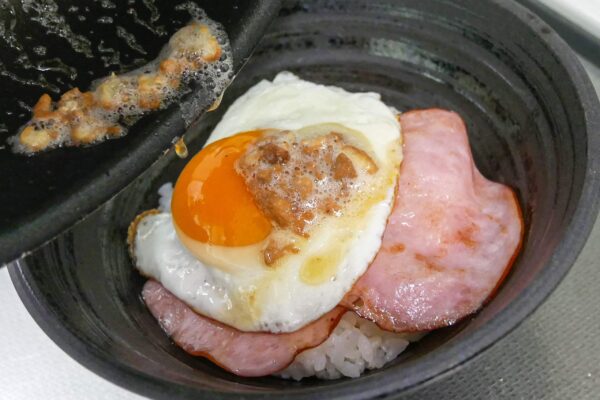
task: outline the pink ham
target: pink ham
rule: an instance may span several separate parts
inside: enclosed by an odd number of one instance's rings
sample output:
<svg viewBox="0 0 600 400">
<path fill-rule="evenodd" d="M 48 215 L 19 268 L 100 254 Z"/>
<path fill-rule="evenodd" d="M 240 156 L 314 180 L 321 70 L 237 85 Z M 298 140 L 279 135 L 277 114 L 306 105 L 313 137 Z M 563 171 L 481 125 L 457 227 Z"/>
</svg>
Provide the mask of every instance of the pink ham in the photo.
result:
<svg viewBox="0 0 600 400">
<path fill-rule="evenodd" d="M 142 295 L 146 305 L 165 331 L 177 344 L 187 352 L 193 355 L 206 357 L 223 368 L 237 375 L 251 377 L 270 375 L 283 369 L 289 365 L 300 351 L 319 345 L 328 337 L 346 310 L 341 307 L 337 307 L 316 321 L 295 332 L 283 334 L 241 332 L 233 328 L 197 314 L 157 282 L 150 279 L 144 286 Z"/>
<path fill-rule="evenodd" d="M 464 124 L 460 117 L 452 112 L 433 109 L 405 113 L 400 116 L 404 142 L 404 154 L 395 206 L 385 231 L 381 249 L 369 268 L 343 300 L 342 305 L 354 310 L 361 316 L 376 322 L 381 328 L 400 332 L 428 330 L 449 325 L 478 310 L 495 289 L 510 266 L 520 246 L 523 228 L 519 207 L 513 192 L 508 187 L 489 181 L 482 176 L 474 165 Z"/>
</svg>

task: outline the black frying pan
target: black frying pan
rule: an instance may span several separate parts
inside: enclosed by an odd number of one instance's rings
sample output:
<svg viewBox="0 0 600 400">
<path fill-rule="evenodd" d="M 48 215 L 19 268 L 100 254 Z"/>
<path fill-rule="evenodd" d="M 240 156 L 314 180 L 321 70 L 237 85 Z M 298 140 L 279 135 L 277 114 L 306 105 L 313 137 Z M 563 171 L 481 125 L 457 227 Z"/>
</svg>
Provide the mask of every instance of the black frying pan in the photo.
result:
<svg viewBox="0 0 600 400">
<path fill-rule="evenodd" d="M 144 118 L 134 125 L 126 137 L 85 148 L 64 148 L 30 157 L 12 154 L 6 142 L 30 117 L 29 109 L 43 93 L 50 93 L 56 101 L 60 93 L 74 87 L 88 89 L 92 81 L 113 72 L 127 71 L 152 60 L 173 33 L 191 19 L 184 0 L 170 1 L 141 0 L 119 1 L 93 1 L 53 0 L 22 2 L 8 0 L 0 9 L 0 145 L 0 265 L 41 244 L 69 226 L 108 199 L 150 166 L 171 144 L 174 137 L 182 135 L 186 130 L 177 105 Z M 235 70 L 228 72 L 232 78 L 246 61 L 279 6 L 277 0 L 238 0 L 224 1 L 196 0 L 196 4 L 205 10 L 209 17 L 224 25 L 232 45 Z M 184 97 L 189 101 L 193 95 L 198 98 L 201 111 L 207 109 L 220 94 L 198 84 L 192 95 Z"/>
</svg>

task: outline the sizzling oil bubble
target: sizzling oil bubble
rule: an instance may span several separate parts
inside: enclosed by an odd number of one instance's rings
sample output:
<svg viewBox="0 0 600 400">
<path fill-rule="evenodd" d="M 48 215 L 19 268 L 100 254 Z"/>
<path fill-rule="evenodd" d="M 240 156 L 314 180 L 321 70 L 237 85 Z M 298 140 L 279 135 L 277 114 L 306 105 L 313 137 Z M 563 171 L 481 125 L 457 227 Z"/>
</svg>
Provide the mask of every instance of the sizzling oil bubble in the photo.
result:
<svg viewBox="0 0 600 400">
<path fill-rule="evenodd" d="M 104 24 L 112 24 L 114 21 L 112 17 L 108 16 L 102 16 L 97 19 L 98 22 Z"/>
<path fill-rule="evenodd" d="M 36 68 L 40 71 L 44 72 L 47 71 L 51 71 L 60 72 L 70 78 L 68 79 L 75 80 L 78 74 L 76 69 L 64 63 L 61 59 L 57 58 L 47 59 L 48 60 L 41 61 L 36 64 Z"/>
<path fill-rule="evenodd" d="M 136 37 L 125 29 L 125 28 L 121 26 L 116 27 L 117 36 L 123 39 L 128 46 L 133 50 L 145 55 L 147 53 L 141 45 L 137 41 Z"/>
<path fill-rule="evenodd" d="M 104 45 L 104 41 L 100 40 L 97 48 L 99 52 L 103 54 L 99 57 L 102 59 L 104 67 L 108 68 L 112 66 L 118 66 L 122 64 L 120 56 L 120 52 Z"/>
<path fill-rule="evenodd" d="M 150 21 L 153 23 L 157 22 L 160 18 L 160 14 L 159 10 L 154 3 L 154 0 L 142 0 L 142 2 L 145 6 L 150 12 L 151 13 L 150 17 Z"/>
<path fill-rule="evenodd" d="M 160 25 L 156 26 L 154 24 L 146 22 L 146 21 L 139 17 L 137 11 L 133 8 L 129 8 L 126 13 L 133 17 L 135 23 L 145 28 L 154 34 L 158 36 L 165 36 L 167 33 L 165 27 Z"/>
<path fill-rule="evenodd" d="M 46 55 L 47 50 L 46 47 L 39 45 L 41 46 L 37 46 L 33 47 L 33 50 L 36 55 L 42 56 Z"/>
<path fill-rule="evenodd" d="M 202 9 L 195 3 L 191 1 L 190 1 L 183 3 L 176 6 L 176 10 L 183 10 L 187 11 L 190 15 L 191 18 L 199 20 L 202 20 L 207 18 L 205 11 Z"/>
<path fill-rule="evenodd" d="M 112 9 L 116 8 L 116 4 L 108 0 L 102 0 L 101 3 L 101 7 L 105 9 Z"/>
</svg>

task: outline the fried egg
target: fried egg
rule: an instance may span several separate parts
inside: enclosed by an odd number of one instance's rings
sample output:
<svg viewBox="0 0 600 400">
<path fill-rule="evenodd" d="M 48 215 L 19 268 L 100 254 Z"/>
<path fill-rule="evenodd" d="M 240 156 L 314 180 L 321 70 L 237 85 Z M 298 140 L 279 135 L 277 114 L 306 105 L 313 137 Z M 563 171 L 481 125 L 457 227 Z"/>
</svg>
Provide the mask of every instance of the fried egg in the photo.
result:
<svg viewBox="0 0 600 400">
<path fill-rule="evenodd" d="M 399 167 L 402 158 L 400 126 L 392 109 L 385 105 L 376 93 L 351 93 L 339 88 L 304 81 L 289 72 L 277 74 L 273 81 L 260 81 L 232 104 L 212 133 L 204 149 L 192 158 L 177 180 L 170 205 L 159 212 L 146 214 L 137 221 L 131 246 L 137 268 L 143 275 L 153 278 L 199 313 L 243 331 L 291 332 L 299 329 L 334 308 L 367 268 L 379 249 L 387 218 L 391 211 Z"/>
</svg>

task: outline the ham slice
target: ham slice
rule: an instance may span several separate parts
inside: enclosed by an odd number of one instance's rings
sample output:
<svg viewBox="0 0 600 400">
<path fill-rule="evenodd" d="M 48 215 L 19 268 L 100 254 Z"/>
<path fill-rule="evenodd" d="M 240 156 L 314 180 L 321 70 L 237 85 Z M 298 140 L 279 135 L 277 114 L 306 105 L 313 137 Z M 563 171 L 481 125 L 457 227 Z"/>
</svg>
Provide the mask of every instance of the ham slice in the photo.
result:
<svg viewBox="0 0 600 400">
<path fill-rule="evenodd" d="M 240 376 L 253 377 L 273 374 L 287 367 L 294 359 L 297 353 L 320 344 L 325 341 L 335 327 L 346 310 L 342 307 L 337 307 L 314 322 L 295 332 L 279 334 L 242 332 L 223 324 L 197 314 L 185 304 L 168 291 L 158 282 L 149 279 L 144 286 L 142 296 L 148 308 L 174 342 L 190 354 L 207 358 L 223 368 Z"/>
<path fill-rule="evenodd" d="M 486 180 L 475 167 L 469 145 L 464 123 L 456 113 L 433 109 L 405 113 L 400 116 L 404 142 L 404 156 L 395 204 L 383 237 L 381 249 L 367 271 L 344 298 L 342 304 L 360 315 L 377 323 L 382 329 L 400 332 L 429 330 L 449 325 L 479 309 L 503 278 L 519 250 L 523 228 L 521 214 L 514 193 L 506 186 Z"/>
</svg>

